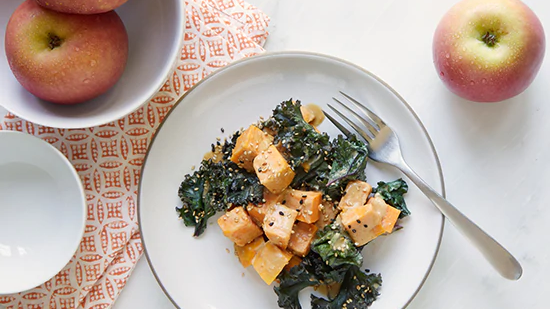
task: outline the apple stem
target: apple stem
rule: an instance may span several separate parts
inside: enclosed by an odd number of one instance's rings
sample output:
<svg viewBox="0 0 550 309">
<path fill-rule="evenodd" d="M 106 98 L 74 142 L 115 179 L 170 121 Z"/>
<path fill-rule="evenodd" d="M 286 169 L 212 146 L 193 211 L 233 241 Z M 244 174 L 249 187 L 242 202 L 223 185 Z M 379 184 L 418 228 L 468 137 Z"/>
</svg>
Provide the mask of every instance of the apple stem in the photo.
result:
<svg viewBox="0 0 550 309">
<path fill-rule="evenodd" d="M 48 47 L 52 50 L 55 48 L 60 46 L 62 42 L 61 38 L 54 34 L 50 33 L 48 34 L 49 40 Z"/>
<path fill-rule="evenodd" d="M 495 34 L 493 33 L 488 31 L 483 35 L 481 39 L 484 43 L 490 47 L 493 47 L 497 42 L 497 38 Z"/>
</svg>

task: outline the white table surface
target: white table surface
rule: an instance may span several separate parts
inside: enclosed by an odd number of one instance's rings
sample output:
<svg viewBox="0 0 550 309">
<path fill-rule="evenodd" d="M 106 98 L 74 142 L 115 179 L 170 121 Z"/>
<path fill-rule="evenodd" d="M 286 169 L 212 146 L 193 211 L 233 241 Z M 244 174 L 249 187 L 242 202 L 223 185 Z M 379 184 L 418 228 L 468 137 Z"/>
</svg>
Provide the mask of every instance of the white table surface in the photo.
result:
<svg viewBox="0 0 550 309">
<path fill-rule="evenodd" d="M 545 198 L 549 198 L 550 174 L 550 111 L 550 58 L 548 52 L 538 77 L 526 92 L 511 100 L 496 104 L 483 104 L 467 102 L 450 93 L 439 80 L 432 63 L 431 46 L 433 31 L 443 15 L 457 0 L 346 0 L 338 1 L 316 0 L 249 0 L 271 16 L 270 36 L 265 47 L 269 51 L 304 50 L 330 54 L 356 63 L 378 75 L 400 93 L 416 111 L 432 137 L 441 160 L 446 183 L 447 197 L 461 210 L 509 249 L 519 260 L 524 268 L 524 275 L 517 283 L 500 278 L 468 242 L 450 225 L 446 226 L 440 251 L 433 269 L 423 288 L 408 308 L 414 309 L 425 308 L 550 308 L 545 296 L 550 290 L 550 247 L 546 236 L 550 220 L 550 206 Z M 113 309 L 153 308 L 162 309 L 174 308 L 153 277 L 146 260 L 142 258 Z M 534 11 L 550 34 L 550 2 L 543 0 L 525 0 Z"/>
</svg>

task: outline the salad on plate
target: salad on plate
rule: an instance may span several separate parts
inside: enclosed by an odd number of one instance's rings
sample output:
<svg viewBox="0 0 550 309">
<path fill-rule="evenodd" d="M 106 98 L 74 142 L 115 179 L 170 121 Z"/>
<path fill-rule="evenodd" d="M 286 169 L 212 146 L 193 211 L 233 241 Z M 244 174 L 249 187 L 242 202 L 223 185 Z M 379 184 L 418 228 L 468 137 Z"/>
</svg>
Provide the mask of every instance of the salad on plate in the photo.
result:
<svg viewBox="0 0 550 309">
<path fill-rule="evenodd" d="M 403 179 L 387 182 L 379 181 L 374 188 L 367 181 L 366 170 L 368 151 L 366 144 L 355 137 L 347 138 L 341 135 L 331 139 L 327 134 L 319 131 L 316 127 L 325 119 L 321 109 L 315 105 L 302 105 L 300 101 L 290 99 L 279 104 L 268 119 L 260 118 L 258 122 L 240 130 L 224 141 L 217 140 L 205 156 L 198 169 L 184 177 L 178 192 L 182 203 L 176 210 L 186 226 L 194 227 L 194 236 L 198 237 L 206 231 L 209 218 L 218 215 L 217 225 L 223 234 L 234 243 L 235 253 L 243 267 L 252 267 L 267 285 L 273 284 L 279 307 L 287 309 L 301 309 L 298 294 L 310 286 L 320 293 L 311 294 L 311 305 L 313 309 L 367 308 L 380 296 L 383 275 L 370 272 L 363 264 L 362 249 L 377 237 L 387 235 L 401 228 L 400 220 L 410 215 L 403 196 L 409 188 Z M 314 294 L 324 294 L 323 298 Z"/>
</svg>

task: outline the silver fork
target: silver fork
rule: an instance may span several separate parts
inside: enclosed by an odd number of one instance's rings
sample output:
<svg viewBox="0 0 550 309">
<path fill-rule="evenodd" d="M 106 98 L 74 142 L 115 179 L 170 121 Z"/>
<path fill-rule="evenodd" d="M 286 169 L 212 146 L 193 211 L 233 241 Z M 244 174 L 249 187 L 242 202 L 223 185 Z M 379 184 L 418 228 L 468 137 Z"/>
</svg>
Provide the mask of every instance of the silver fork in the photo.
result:
<svg viewBox="0 0 550 309">
<path fill-rule="evenodd" d="M 383 120 L 362 104 L 345 93 L 339 92 L 348 100 L 362 113 L 364 117 L 337 99 L 332 98 L 360 122 L 367 130 L 362 129 L 360 125 L 353 121 L 329 104 L 329 108 L 347 123 L 362 137 L 367 141 L 369 156 L 372 160 L 393 165 L 406 175 L 432 202 L 441 212 L 463 235 L 467 237 L 504 279 L 517 280 L 522 276 L 522 268 L 518 261 L 501 245 L 433 189 L 413 171 L 405 161 L 402 155 L 398 137 L 395 133 Z M 353 134 L 330 115 L 324 111 L 326 117 L 342 132 L 348 137 Z"/>
</svg>

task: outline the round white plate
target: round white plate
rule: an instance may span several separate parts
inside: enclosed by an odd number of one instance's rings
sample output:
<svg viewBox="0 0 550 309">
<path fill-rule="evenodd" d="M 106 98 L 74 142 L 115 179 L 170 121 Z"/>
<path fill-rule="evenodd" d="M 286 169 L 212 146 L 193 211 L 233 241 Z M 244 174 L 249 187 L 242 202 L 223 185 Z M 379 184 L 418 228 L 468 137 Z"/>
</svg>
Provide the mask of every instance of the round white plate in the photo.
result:
<svg viewBox="0 0 550 309">
<path fill-rule="evenodd" d="M 443 192 L 443 180 L 437 156 L 429 137 L 416 115 L 398 94 L 372 74 L 359 67 L 341 60 L 322 55 L 306 53 L 276 53 L 259 56 L 232 64 L 211 75 L 194 87 L 173 109 L 157 133 L 146 158 L 142 173 L 139 200 L 139 218 L 148 261 L 159 283 L 176 306 L 187 309 L 203 308 L 232 309 L 278 308 L 276 295 L 272 286 L 266 286 L 251 266 L 244 270 L 234 255 L 232 242 L 223 236 L 213 217 L 204 235 L 197 239 L 192 237 L 193 228 L 187 228 L 178 218 L 175 207 L 181 204 L 177 195 L 178 188 L 185 174 L 192 172 L 192 165 L 197 166 L 216 138 L 229 136 L 233 131 L 257 121 L 260 116 L 268 117 L 277 104 L 292 97 L 306 103 L 315 103 L 324 108 L 339 91 L 344 91 L 368 105 L 400 135 L 404 154 L 413 168 L 438 191 Z M 380 297 L 371 308 L 404 308 L 419 290 L 429 272 L 438 251 L 443 229 L 443 217 L 415 186 L 411 184 L 406 199 L 413 216 L 402 221 L 405 228 L 387 237 L 380 237 L 364 249 L 364 267 L 382 274 L 383 284 Z M 373 184 L 380 180 L 392 180 L 402 176 L 392 167 L 369 163 L 367 173 L 368 181 Z M 340 132 L 326 120 L 319 128 L 334 137 Z M 301 294 L 302 308 L 310 308 L 308 292 Z"/>
<path fill-rule="evenodd" d="M 8 131 L 0 131 L 0 294 L 10 294 L 30 289 L 43 283 L 58 273 L 69 262 L 79 245 L 84 231 L 86 215 L 86 205 L 84 191 L 79 177 L 72 165 L 59 151 L 45 141 L 27 134 Z"/>
</svg>

